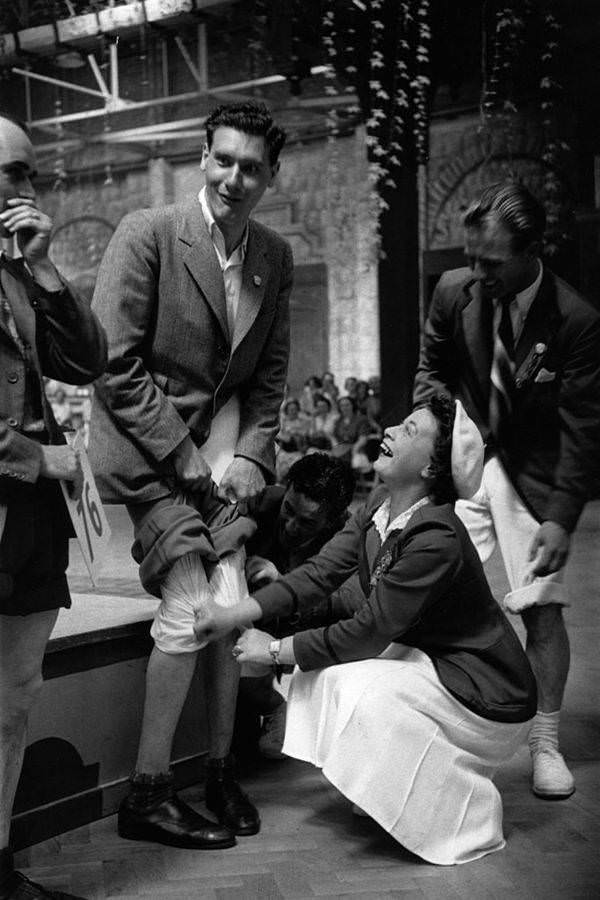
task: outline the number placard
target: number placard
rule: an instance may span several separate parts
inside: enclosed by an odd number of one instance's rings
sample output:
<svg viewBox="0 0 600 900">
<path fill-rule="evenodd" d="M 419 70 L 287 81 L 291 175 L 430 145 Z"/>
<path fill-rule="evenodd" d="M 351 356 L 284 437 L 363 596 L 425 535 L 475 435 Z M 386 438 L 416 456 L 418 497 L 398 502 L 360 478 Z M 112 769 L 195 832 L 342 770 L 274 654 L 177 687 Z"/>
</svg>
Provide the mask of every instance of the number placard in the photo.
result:
<svg viewBox="0 0 600 900">
<path fill-rule="evenodd" d="M 61 487 L 83 557 L 91 579 L 92 585 L 96 587 L 96 579 L 106 559 L 111 532 L 101 501 L 81 435 L 77 434 L 69 443 L 79 454 L 83 475 L 83 487 L 81 497 L 76 500 L 71 497 L 66 483 L 61 481 Z"/>
</svg>

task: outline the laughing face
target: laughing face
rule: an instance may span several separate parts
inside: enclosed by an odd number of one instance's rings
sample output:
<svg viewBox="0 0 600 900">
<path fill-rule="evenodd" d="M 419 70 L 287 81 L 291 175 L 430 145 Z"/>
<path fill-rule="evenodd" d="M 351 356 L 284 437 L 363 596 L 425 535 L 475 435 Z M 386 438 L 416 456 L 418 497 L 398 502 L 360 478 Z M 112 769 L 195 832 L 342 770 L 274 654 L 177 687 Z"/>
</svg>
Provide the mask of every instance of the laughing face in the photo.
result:
<svg viewBox="0 0 600 900">
<path fill-rule="evenodd" d="M 497 298 L 521 292 L 534 281 L 538 270 L 537 256 L 533 248 L 515 252 L 512 245 L 512 235 L 505 226 L 491 215 L 479 225 L 467 228 L 465 234 L 465 253 L 474 278 L 480 285 L 483 296 L 487 299 Z"/>
<path fill-rule="evenodd" d="M 216 222 L 224 235 L 241 236 L 250 213 L 259 201 L 267 187 L 271 184 L 279 166 L 270 164 L 267 145 L 264 137 L 247 134 L 231 127 L 221 126 L 214 131 L 211 147 L 205 145 L 202 158 L 201 167 L 206 176 L 206 198 Z"/>
<path fill-rule="evenodd" d="M 400 425 L 386 428 L 380 446 L 380 454 L 373 467 L 389 488 L 403 484 L 416 483 L 427 477 L 427 468 L 431 460 L 438 431 L 438 422 L 430 410 L 423 408 L 412 412 Z"/>
</svg>

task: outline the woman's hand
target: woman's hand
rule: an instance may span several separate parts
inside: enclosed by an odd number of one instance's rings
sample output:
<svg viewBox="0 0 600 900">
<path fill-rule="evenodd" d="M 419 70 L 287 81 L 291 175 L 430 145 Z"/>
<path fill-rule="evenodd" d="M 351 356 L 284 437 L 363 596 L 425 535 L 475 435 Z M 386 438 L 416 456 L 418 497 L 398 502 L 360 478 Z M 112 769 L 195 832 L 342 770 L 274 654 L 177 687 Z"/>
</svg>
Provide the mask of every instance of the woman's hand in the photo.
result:
<svg viewBox="0 0 600 900">
<path fill-rule="evenodd" d="M 202 599 L 202 606 L 195 611 L 194 632 L 197 640 L 204 643 L 210 643 L 220 640 L 237 628 L 242 627 L 244 623 L 240 619 L 240 614 L 235 606 L 225 607 L 218 605 L 211 597 L 207 597 Z"/>
<path fill-rule="evenodd" d="M 269 666 L 273 664 L 273 660 L 269 651 L 270 644 L 273 639 L 271 635 L 254 628 L 249 628 L 238 639 L 234 648 L 233 653 L 239 663 L 258 664 Z"/>
</svg>

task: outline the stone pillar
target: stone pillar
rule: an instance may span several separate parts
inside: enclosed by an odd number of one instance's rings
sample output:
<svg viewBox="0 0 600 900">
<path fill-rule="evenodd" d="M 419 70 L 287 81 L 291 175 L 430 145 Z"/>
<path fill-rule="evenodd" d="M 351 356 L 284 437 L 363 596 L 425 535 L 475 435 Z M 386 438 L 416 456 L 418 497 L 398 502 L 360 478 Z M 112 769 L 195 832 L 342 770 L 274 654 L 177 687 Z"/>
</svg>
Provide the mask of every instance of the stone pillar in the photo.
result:
<svg viewBox="0 0 600 900">
<path fill-rule="evenodd" d="M 171 163 L 162 157 L 149 160 L 148 171 L 149 191 L 152 207 L 159 207 L 174 202 L 175 197 L 173 171 Z"/>
</svg>

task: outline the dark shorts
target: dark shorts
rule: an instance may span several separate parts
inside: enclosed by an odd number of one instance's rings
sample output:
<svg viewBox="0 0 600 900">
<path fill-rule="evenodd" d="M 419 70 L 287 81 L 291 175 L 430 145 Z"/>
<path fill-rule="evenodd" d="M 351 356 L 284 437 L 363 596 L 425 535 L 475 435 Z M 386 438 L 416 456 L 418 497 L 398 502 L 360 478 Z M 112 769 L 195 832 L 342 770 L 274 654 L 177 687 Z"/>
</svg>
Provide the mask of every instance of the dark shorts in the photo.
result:
<svg viewBox="0 0 600 900">
<path fill-rule="evenodd" d="M 71 602 L 65 571 L 68 565 L 68 540 L 72 533 L 59 482 L 42 479 L 34 484 L 3 484 L 0 494 L 0 503 L 7 505 L 6 522 L 0 542 L 0 614 L 18 616 L 70 606 Z"/>
</svg>

